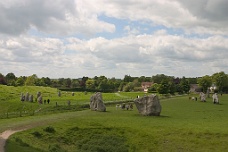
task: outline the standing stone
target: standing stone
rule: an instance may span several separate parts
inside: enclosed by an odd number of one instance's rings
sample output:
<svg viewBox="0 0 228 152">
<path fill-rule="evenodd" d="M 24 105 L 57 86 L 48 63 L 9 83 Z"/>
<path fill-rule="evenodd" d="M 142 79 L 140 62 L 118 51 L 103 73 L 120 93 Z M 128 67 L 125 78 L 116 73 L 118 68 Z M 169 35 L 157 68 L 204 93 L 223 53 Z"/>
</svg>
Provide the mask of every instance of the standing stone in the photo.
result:
<svg viewBox="0 0 228 152">
<path fill-rule="evenodd" d="M 25 97 L 23 93 L 21 93 L 20 101 L 21 99 L 22 103 L 25 99 Z"/>
<path fill-rule="evenodd" d="M 206 96 L 202 91 L 200 94 L 200 101 L 205 102 L 206 102 Z"/>
<path fill-rule="evenodd" d="M 29 98 L 29 102 L 33 102 L 33 95 L 30 95 Z"/>
<path fill-rule="evenodd" d="M 58 94 L 59 97 L 61 97 L 61 91 L 59 91 Z"/>
<path fill-rule="evenodd" d="M 67 102 L 68 107 L 69 106 L 71 105 L 71 101 L 69 99 Z"/>
<path fill-rule="evenodd" d="M 106 107 L 103 102 L 102 95 L 100 92 L 99 92 L 95 93 L 95 94 L 91 96 L 90 101 L 90 109 L 94 111 L 98 111 L 105 112 L 106 111 Z"/>
<path fill-rule="evenodd" d="M 27 92 L 25 96 L 25 101 L 29 101 L 29 93 Z"/>
<path fill-rule="evenodd" d="M 161 110 L 162 108 L 159 100 L 157 96 L 158 95 L 153 94 L 152 95 L 146 96 L 140 98 L 136 98 L 134 101 L 135 104 L 140 114 L 147 116 L 160 116 Z"/>
<path fill-rule="evenodd" d="M 74 96 L 74 92 L 72 92 L 72 96 Z"/>
<path fill-rule="evenodd" d="M 41 96 L 41 92 L 37 92 L 37 99 Z"/>
<path fill-rule="evenodd" d="M 214 93 L 212 97 L 213 99 L 213 103 L 216 104 L 216 103 L 219 104 L 219 101 L 217 93 Z"/>
<path fill-rule="evenodd" d="M 42 96 L 40 95 L 37 100 L 38 100 L 38 103 L 41 104 L 42 104 Z"/>
</svg>

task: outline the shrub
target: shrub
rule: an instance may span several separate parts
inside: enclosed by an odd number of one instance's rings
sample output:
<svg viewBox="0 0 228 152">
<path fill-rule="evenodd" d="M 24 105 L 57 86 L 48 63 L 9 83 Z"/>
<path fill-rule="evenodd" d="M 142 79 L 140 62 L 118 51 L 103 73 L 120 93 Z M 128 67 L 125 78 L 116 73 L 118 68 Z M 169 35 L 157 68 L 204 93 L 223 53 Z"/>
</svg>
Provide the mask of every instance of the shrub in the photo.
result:
<svg viewBox="0 0 228 152">
<path fill-rule="evenodd" d="M 35 135 L 33 136 L 39 138 L 43 135 L 37 131 L 36 131 L 32 133 L 31 134 Z"/>
<path fill-rule="evenodd" d="M 55 131 L 55 129 L 51 126 L 49 126 L 44 129 L 45 132 L 54 133 Z"/>
</svg>

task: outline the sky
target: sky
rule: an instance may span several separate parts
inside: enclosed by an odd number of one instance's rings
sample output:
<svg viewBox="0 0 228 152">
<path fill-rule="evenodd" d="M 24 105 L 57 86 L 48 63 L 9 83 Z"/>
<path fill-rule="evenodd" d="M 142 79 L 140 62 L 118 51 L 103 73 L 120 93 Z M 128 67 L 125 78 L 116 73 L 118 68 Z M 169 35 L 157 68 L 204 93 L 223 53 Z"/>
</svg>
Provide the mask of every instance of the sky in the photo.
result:
<svg viewBox="0 0 228 152">
<path fill-rule="evenodd" d="M 109 78 L 123 78 L 126 74 L 134 77 L 147 76 L 149 77 L 158 74 L 163 74 L 178 77 L 198 77 L 212 74 L 223 71 L 228 74 L 228 0 L 109 0 L 8 0 L 6 1 L 0 1 L 0 71 L 3 75 L 12 72 L 17 76 L 29 76 L 35 73 L 38 77 L 61 78 L 79 78 L 85 76 L 91 77 L 104 75 Z"/>
</svg>

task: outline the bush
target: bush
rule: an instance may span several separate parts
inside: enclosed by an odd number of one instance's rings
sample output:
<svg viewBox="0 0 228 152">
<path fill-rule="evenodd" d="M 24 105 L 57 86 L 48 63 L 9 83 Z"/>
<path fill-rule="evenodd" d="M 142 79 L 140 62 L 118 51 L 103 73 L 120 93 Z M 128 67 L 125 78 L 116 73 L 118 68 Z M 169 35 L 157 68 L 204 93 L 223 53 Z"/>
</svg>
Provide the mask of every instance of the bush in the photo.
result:
<svg viewBox="0 0 228 152">
<path fill-rule="evenodd" d="M 54 133 L 55 131 L 55 129 L 51 126 L 49 126 L 44 129 L 45 132 Z"/>
<path fill-rule="evenodd" d="M 43 135 L 37 131 L 36 131 L 32 133 L 31 134 L 35 135 L 33 136 L 39 138 Z"/>
</svg>

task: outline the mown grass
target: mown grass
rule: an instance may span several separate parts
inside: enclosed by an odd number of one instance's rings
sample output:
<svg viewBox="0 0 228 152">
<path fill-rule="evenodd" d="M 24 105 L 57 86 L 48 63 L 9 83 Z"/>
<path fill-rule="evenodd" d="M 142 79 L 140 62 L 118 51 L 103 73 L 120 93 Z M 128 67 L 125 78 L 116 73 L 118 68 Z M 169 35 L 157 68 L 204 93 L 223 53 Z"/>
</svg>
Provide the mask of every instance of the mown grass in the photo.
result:
<svg viewBox="0 0 228 152">
<path fill-rule="evenodd" d="M 228 147 L 228 115 L 227 111 L 228 107 L 228 95 L 223 95 L 220 99 L 220 105 L 214 105 L 210 99 L 206 102 L 188 100 L 187 96 L 172 98 L 161 100 L 162 108 L 162 112 L 160 117 L 143 116 L 139 115 L 136 109 L 129 111 L 117 109 L 113 105 L 107 106 L 107 112 L 97 112 L 86 110 L 53 115 L 57 120 L 41 126 L 25 131 L 14 134 L 7 143 L 7 152 L 18 150 L 23 151 L 29 150 L 32 151 L 109 151 L 124 151 L 141 152 L 159 151 L 163 152 L 170 151 L 226 151 Z M 42 120 L 40 116 L 37 118 Z M 49 116 L 49 120 L 53 117 Z"/>
</svg>

